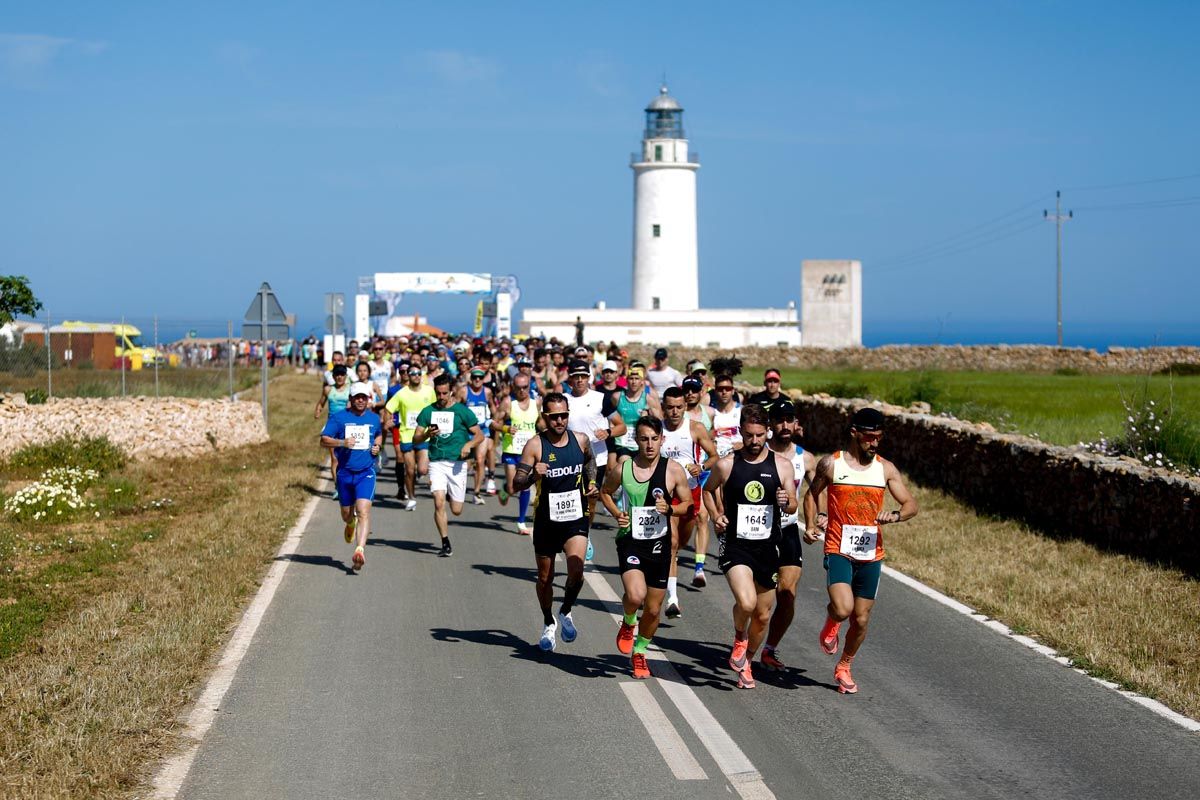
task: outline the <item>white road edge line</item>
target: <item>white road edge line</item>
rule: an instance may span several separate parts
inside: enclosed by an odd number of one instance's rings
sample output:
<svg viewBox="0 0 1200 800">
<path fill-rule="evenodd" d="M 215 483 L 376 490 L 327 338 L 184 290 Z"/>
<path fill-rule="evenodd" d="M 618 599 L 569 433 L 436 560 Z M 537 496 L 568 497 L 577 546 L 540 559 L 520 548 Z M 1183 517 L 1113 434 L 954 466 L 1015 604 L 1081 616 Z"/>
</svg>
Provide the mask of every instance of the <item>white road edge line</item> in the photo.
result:
<svg viewBox="0 0 1200 800">
<path fill-rule="evenodd" d="M 691 687 L 682 678 L 662 650 L 652 645 L 647 657 L 662 664 L 655 669 L 660 685 L 688 723 L 732 786 L 744 800 L 775 800 L 775 795 L 766 785 L 760 774 L 736 743 L 707 709 Z M 623 615 L 611 609 L 621 609 L 621 599 L 600 573 L 593 568 L 585 571 L 585 579 L 599 599 L 607 605 L 614 620 L 620 622 Z"/>
<path fill-rule="evenodd" d="M 707 776 L 700 764 L 691 753 L 653 695 L 645 684 L 632 681 L 621 681 L 619 685 L 662 756 L 678 780 L 706 780 Z"/>
<path fill-rule="evenodd" d="M 187 743 L 184 750 L 165 761 L 154 779 L 151 797 L 155 800 L 175 800 L 196 756 L 203 738 L 213 723 L 225 695 L 266 611 L 269 606 L 290 562 L 287 556 L 294 553 L 321 497 L 315 496 L 310 498 L 292 529 L 288 533 L 259 589 L 232 635 L 219 662 L 187 719 L 186 726 L 181 736 Z"/>
<path fill-rule="evenodd" d="M 1060 664 L 1068 667 L 1098 684 L 1113 691 L 1135 703 L 1191 732 L 1200 732 L 1200 722 L 1177 712 L 1160 702 L 1135 692 L 1122 689 L 1117 684 L 1089 675 L 1086 671 L 1074 667 L 1070 659 L 1061 655 L 1057 651 L 1026 636 L 1014 633 L 1010 628 L 997 620 L 992 619 L 953 599 L 917 580 L 884 564 L 882 569 L 885 574 L 921 594 L 978 622 L 1004 636 Z"/>
</svg>

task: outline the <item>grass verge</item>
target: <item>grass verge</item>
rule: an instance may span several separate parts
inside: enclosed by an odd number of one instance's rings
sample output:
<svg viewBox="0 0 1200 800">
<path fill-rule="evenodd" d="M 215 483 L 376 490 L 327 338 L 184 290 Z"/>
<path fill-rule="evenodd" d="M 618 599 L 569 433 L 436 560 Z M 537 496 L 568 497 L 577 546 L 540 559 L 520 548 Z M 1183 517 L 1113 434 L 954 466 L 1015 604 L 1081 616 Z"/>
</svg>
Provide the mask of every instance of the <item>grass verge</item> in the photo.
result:
<svg viewBox="0 0 1200 800">
<path fill-rule="evenodd" d="M 993 424 L 997 429 L 1024 433 L 1053 444 L 1068 445 L 1119 436 L 1124 431 L 1128 414 L 1122 401 L 1139 395 L 1162 400 L 1169 398 L 1179 418 L 1200 420 L 1200 376 L 1022 373 L 947 371 L 897 372 L 850 370 L 826 371 L 783 369 L 783 386 L 838 396 L 865 396 L 905 405 L 915 400 L 928 401 L 936 412 L 946 411 L 960 418 Z M 743 374 L 755 380 L 759 373 L 756 368 L 747 368 Z"/>
<path fill-rule="evenodd" d="M 160 368 L 158 375 L 158 394 L 165 397 L 220 398 L 229 396 L 229 370 L 220 368 L 176 368 Z M 55 369 L 51 378 L 54 397 L 122 397 L 122 379 L 120 370 L 72 369 Z M 38 372 L 12 372 L 0 371 L 0 392 L 16 392 L 45 394 L 49 388 L 45 369 Z M 124 393 L 129 396 L 156 396 L 154 369 L 125 372 Z M 258 383 L 261 373 L 258 368 L 237 367 L 234 372 L 234 390 L 240 392 Z M 291 371 L 291 367 L 277 367 L 273 375 Z"/>
<path fill-rule="evenodd" d="M 1020 524 L 980 515 L 938 490 L 913 487 L 922 509 L 915 521 L 898 526 L 887 538 L 888 564 L 1058 650 L 1088 672 L 1154 698 L 1193 718 L 1200 718 L 1200 583 L 1179 572 L 1099 550 L 1080 541 L 1051 539 Z"/>
<path fill-rule="evenodd" d="M 268 444 L 217 453 L 201 459 L 134 463 L 104 479 L 90 494 L 101 514 L 55 525 L 19 525 L 7 520 L 0 523 L 0 795 L 7 798 L 106 797 L 134 792 L 146 777 L 142 771 L 169 747 L 176 721 L 262 574 L 311 492 L 321 455 L 314 443 L 320 425 L 310 417 L 315 378 L 285 374 L 272 382 L 272 439 Z"/>
</svg>

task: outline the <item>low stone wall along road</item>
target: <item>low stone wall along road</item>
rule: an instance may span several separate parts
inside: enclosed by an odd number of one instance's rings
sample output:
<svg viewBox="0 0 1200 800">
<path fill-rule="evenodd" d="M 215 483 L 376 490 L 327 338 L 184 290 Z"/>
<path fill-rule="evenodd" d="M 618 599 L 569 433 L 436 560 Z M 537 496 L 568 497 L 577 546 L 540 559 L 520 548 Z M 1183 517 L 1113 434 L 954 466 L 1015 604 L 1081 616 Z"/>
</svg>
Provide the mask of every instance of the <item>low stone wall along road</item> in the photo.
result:
<svg viewBox="0 0 1200 800">
<path fill-rule="evenodd" d="M 514 534 L 515 505 L 471 507 L 451 525 L 454 556 L 439 558 L 428 493 L 421 489 L 418 511 L 406 514 L 390 499 L 377 504 L 365 570 L 352 575 L 335 500 L 321 499 L 177 796 L 191 800 L 276 797 L 523 798 L 906 798 L 1194 798 L 1200 794 L 1200 737 L 1084 677 L 885 576 L 868 639 L 854 666 L 861 693 L 842 697 L 832 686 L 833 659 L 819 651 L 816 640 L 826 598 L 819 553 L 806 547 L 796 620 L 780 651 L 792 668 L 780 677 L 757 670 L 758 689 L 739 691 L 726 662 L 731 642 L 730 595 L 712 555 L 709 587 L 697 591 L 681 580 L 682 618 L 662 624 L 655 642 L 665 658 L 651 660 L 652 680 L 632 681 L 627 658 L 615 651 L 614 599 L 620 591 L 611 524 L 593 530 L 597 553 L 575 614 L 580 637 L 549 655 L 536 648 L 541 619 L 534 596 L 534 561 L 530 539 Z M 395 492 L 391 478 L 380 480 L 381 495 Z"/>
</svg>

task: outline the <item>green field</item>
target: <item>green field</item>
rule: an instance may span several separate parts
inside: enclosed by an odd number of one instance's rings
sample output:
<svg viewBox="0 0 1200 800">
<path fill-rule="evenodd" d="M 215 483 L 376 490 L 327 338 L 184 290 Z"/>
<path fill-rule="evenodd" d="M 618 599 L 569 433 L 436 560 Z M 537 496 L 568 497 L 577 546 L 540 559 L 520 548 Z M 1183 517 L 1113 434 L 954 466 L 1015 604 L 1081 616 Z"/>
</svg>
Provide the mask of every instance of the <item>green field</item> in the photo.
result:
<svg viewBox="0 0 1200 800">
<path fill-rule="evenodd" d="M 947 412 L 959 418 L 990 423 L 1000 430 L 1026 433 L 1051 443 L 1068 445 L 1123 435 L 1128 415 L 1122 399 L 1136 409 L 1143 408 L 1143 398 L 1153 399 L 1156 405 L 1196 432 L 1200 417 L 1200 376 L 1072 375 L 1037 373 L 969 372 L 893 372 L 853 370 L 821 371 L 782 369 L 784 387 L 810 392 L 824 392 L 838 396 L 864 396 L 908 406 L 914 399 L 929 402 L 936 413 Z M 748 369 L 742 375 L 757 378 L 757 370 Z"/>
<path fill-rule="evenodd" d="M 175 368 L 159 368 L 157 393 L 161 396 L 204 398 L 228 397 L 230 387 L 229 374 L 226 368 Z M 122 376 L 120 370 L 73 369 L 55 369 L 50 382 L 54 397 L 122 397 Z M 38 371 L 24 370 L 17 372 L 0 371 L 0 392 L 46 393 L 48 389 L 47 372 L 43 369 Z M 136 371 L 126 371 L 124 378 L 124 395 L 154 396 L 156 392 L 154 369 L 144 369 Z M 261 373 L 258 368 L 237 367 L 234 372 L 234 391 L 241 391 L 258 383 Z M 314 398 L 318 391 L 314 388 Z"/>
</svg>

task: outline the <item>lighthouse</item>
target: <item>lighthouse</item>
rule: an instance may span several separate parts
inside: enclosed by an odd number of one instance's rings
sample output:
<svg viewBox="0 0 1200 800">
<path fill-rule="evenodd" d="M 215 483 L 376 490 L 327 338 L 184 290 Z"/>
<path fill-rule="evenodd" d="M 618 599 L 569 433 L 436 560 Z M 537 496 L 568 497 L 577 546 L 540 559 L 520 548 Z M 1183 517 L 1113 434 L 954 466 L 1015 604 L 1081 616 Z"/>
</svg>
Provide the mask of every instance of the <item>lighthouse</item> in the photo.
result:
<svg viewBox="0 0 1200 800">
<path fill-rule="evenodd" d="M 798 346 L 801 342 L 796 305 L 783 287 L 772 287 L 769 297 L 781 303 L 776 308 L 699 308 L 696 178 L 700 162 L 685 136 L 682 107 L 664 85 L 644 110 L 645 126 L 640 149 L 629 161 L 634 175 L 634 203 L 632 286 L 632 307 L 611 307 L 601 295 L 590 308 L 525 308 L 520 326 L 523 333 L 570 342 L 580 322 L 584 325 L 586 340 L 637 344 L 715 348 L 766 346 Z M 745 277 L 743 264 L 728 264 L 721 270 L 737 282 Z"/>
<path fill-rule="evenodd" d="M 696 311 L 699 307 L 696 182 L 699 166 L 697 154 L 689 152 L 689 144 L 684 132 L 682 106 L 669 93 L 666 85 L 662 85 L 658 94 L 645 109 L 645 126 L 641 150 L 630 159 L 634 177 L 633 285 L 633 308 L 640 310 Z"/>
</svg>

